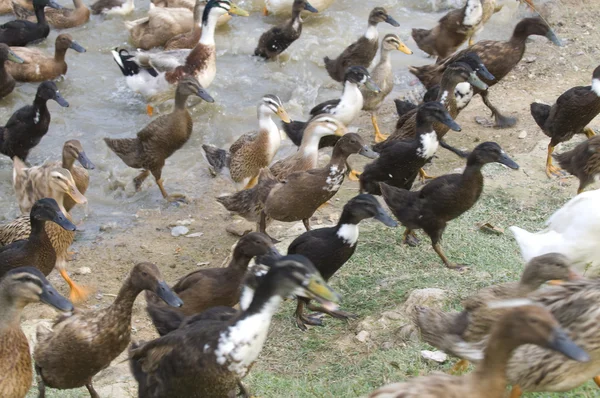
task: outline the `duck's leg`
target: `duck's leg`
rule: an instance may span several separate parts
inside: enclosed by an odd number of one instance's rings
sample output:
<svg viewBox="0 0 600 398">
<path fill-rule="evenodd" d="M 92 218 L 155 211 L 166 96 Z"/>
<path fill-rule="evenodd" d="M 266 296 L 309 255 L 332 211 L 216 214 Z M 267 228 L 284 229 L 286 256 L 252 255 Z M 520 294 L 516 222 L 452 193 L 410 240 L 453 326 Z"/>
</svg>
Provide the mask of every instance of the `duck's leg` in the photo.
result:
<svg viewBox="0 0 600 398">
<path fill-rule="evenodd" d="M 148 104 L 146 108 L 146 109 L 148 116 L 152 117 L 154 112 L 154 107 L 152 105 Z"/>
<path fill-rule="evenodd" d="M 453 374 L 457 374 L 462 373 L 467 370 L 467 369 L 469 365 L 469 361 L 467 360 L 461 359 L 454 365 L 450 372 Z"/>
<path fill-rule="evenodd" d="M 311 229 L 310 225 L 310 221 L 307 217 L 307 219 L 303 219 L 302 221 L 306 229 L 306 231 L 310 231 Z"/>
<path fill-rule="evenodd" d="M 419 176 L 421 181 L 423 182 L 430 179 L 434 179 L 435 177 L 428 175 L 424 169 L 422 168 L 420 168 L 419 171 Z"/>
<path fill-rule="evenodd" d="M 238 378 L 237 383 L 239 390 L 239 395 L 243 398 L 250 398 L 251 396 L 248 391 L 244 384 L 243 384 L 241 380 L 240 381 Z"/>
<path fill-rule="evenodd" d="M 420 242 L 419 240 L 414 233 L 414 231 L 410 229 L 406 228 L 404 233 L 403 236 L 402 243 L 408 245 L 412 247 L 416 247 L 419 243 Z"/>
<path fill-rule="evenodd" d="M 267 221 L 267 217 L 265 212 L 261 211 L 259 220 L 257 224 L 257 232 L 259 232 L 264 234 L 271 239 L 271 241 L 275 244 L 281 242 L 271 237 L 270 236 L 266 231 Z"/>
<path fill-rule="evenodd" d="M 451 263 L 444 253 L 439 242 L 445 228 L 445 224 L 443 227 L 439 228 L 439 226 L 435 229 L 430 228 L 429 230 L 426 229 L 425 231 L 429 236 L 431 240 L 432 246 L 434 250 L 438 255 L 443 262 L 446 267 L 453 270 L 462 271 L 468 268 L 457 264 Z"/>
<path fill-rule="evenodd" d="M 89 393 L 91 398 L 100 398 L 99 394 L 96 392 L 93 386 L 92 381 L 91 381 L 85 385 Z"/>
<path fill-rule="evenodd" d="M 84 286 L 79 286 L 71 279 L 66 270 L 66 263 L 64 259 L 59 259 L 56 264 L 56 268 L 57 268 L 60 274 L 69 286 L 70 290 L 70 300 L 76 303 L 81 302 L 86 300 L 88 296 L 92 293 L 92 290 Z"/>
<path fill-rule="evenodd" d="M 471 46 L 473 46 L 475 44 L 474 37 L 473 35 L 469 37 L 468 45 Z"/>
<path fill-rule="evenodd" d="M 143 183 L 150 174 L 151 173 L 147 170 L 143 170 L 139 175 L 134 178 L 134 185 L 136 192 L 139 192 Z"/>
<path fill-rule="evenodd" d="M 389 136 L 390 135 L 382 134 L 380 131 L 378 125 L 375 111 L 374 110 L 371 114 L 371 119 L 375 134 L 375 142 L 378 143 L 385 141 Z"/>
<path fill-rule="evenodd" d="M 266 6 L 267 5 L 265 5 L 262 10 L 263 17 L 264 16 L 268 16 L 269 14 L 269 12 Z"/>
<path fill-rule="evenodd" d="M 165 199 L 169 202 L 182 202 L 187 203 L 187 199 L 185 195 L 179 193 L 168 195 L 163 185 L 163 180 L 161 177 L 161 170 L 152 170 L 152 173 L 164 199 Z"/>
<path fill-rule="evenodd" d="M 564 175 L 564 172 L 559 168 L 553 165 L 552 158 L 552 154 L 554 150 L 554 147 L 551 142 L 548 146 L 547 154 L 546 169 L 546 173 L 548 177 L 548 178 L 552 178 L 552 176 L 554 176 L 559 177 Z"/>
<path fill-rule="evenodd" d="M 517 119 L 513 117 L 507 117 L 502 115 L 495 106 L 490 103 L 488 96 L 489 94 L 487 90 L 480 93 L 480 94 L 485 105 L 489 108 L 493 115 L 496 123 L 492 125 L 488 123 L 481 123 L 488 127 L 492 126 L 499 128 L 506 128 L 514 126 L 516 123 Z"/>
<path fill-rule="evenodd" d="M 348 175 L 349 180 L 354 181 L 358 181 L 361 179 L 359 178 L 362 173 L 353 169 L 352 168 Z"/>
<path fill-rule="evenodd" d="M 341 319 L 345 319 L 355 318 L 359 317 L 355 314 L 343 311 L 331 311 L 326 309 L 318 304 L 308 303 L 307 308 L 312 311 L 317 312 L 323 313 L 335 318 Z"/>
<path fill-rule="evenodd" d="M 304 314 L 304 307 L 307 303 L 307 300 L 302 298 L 298 298 L 297 308 L 295 314 L 296 324 L 301 330 L 306 331 L 307 329 L 306 325 L 317 326 L 323 326 L 321 319 L 310 317 L 306 317 Z"/>
<path fill-rule="evenodd" d="M 38 387 L 38 394 L 39 392 L 38 398 L 44 398 L 46 397 L 45 390 L 45 384 L 41 373 L 41 369 L 36 363 L 34 366 L 36 374 L 36 379 Z"/>
<path fill-rule="evenodd" d="M 595 376 L 593 379 L 593 380 L 598 387 L 600 387 L 600 376 Z"/>
<path fill-rule="evenodd" d="M 518 385 L 514 385 L 510 393 L 510 398 L 520 398 L 522 394 L 522 390 L 521 389 Z"/>
<path fill-rule="evenodd" d="M 587 138 L 589 139 L 595 136 L 597 134 L 589 127 L 585 127 L 583 131 Z"/>
</svg>

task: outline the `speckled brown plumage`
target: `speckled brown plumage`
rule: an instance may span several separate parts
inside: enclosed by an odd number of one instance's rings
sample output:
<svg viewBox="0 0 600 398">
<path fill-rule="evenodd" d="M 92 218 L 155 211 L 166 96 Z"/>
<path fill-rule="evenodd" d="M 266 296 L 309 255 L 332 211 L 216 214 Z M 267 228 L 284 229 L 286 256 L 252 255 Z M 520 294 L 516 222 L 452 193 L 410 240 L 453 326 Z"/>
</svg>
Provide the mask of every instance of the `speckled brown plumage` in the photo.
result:
<svg viewBox="0 0 600 398">
<path fill-rule="evenodd" d="M 24 398 L 32 383 L 33 378 L 32 371 L 32 364 L 28 341 L 19 324 L 18 318 L 14 324 L 5 329 L 0 332 L 0 353 L 3 359 L 0 363 L 0 371 L 3 376 L 0 379 L 0 395 L 4 397 Z"/>
<path fill-rule="evenodd" d="M 579 179 L 578 193 L 580 193 L 589 185 L 596 181 L 600 175 L 600 136 L 595 136 L 581 143 L 571 150 L 560 154 L 553 154 L 554 158 L 559 162 L 560 167 Z"/>
<path fill-rule="evenodd" d="M 44 10 L 47 21 L 54 29 L 63 29 L 76 27 L 82 25 L 88 21 L 90 16 L 90 10 L 87 8 L 82 0 L 73 0 L 74 9 L 64 7 L 59 9 L 49 8 L 49 7 Z M 28 20 L 32 22 L 36 22 L 36 17 L 33 12 L 17 3 L 13 3 L 13 11 L 18 19 Z"/>
</svg>

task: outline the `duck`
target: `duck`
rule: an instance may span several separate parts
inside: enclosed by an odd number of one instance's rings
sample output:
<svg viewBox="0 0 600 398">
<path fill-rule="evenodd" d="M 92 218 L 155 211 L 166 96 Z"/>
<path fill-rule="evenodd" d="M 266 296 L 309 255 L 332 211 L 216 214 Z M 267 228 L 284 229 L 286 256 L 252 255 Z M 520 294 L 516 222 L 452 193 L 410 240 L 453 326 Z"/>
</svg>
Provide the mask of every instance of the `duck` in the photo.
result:
<svg viewBox="0 0 600 398">
<path fill-rule="evenodd" d="M 181 49 L 192 49 L 199 41 L 201 37 L 203 12 L 205 8 L 205 4 L 198 0 L 193 7 L 193 21 L 192 28 L 187 32 L 178 34 L 170 38 L 164 45 L 164 50 L 167 51 Z M 218 18 L 225 16 L 229 17 L 229 13 Z"/>
<path fill-rule="evenodd" d="M 255 185 L 260 169 L 270 165 L 281 144 L 281 133 L 271 116 L 276 115 L 285 123 L 289 123 L 290 119 L 279 97 L 270 94 L 263 97 L 257 107 L 257 116 L 259 124 L 259 130 L 243 134 L 231 145 L 228 151 L 206 144 L 202 145 L 205 157 L 209 164 L 214 174 L 221 173 L 227 171 L 237 189 L 248 189 Z"/>
<path fill-rule="evenodd" d="M 600 177 L 600 136 L 594 136 L 579 144 L 574 149 L 558 154 L 553 154 L 553 156 L 558 162 L 561 168 L 571 174 L 577 177 L 579 181 L 578 194 L 582 193 L 587 186 L 597 181 Z"/>
<path fill-rule="evenodd" d="M 14 90 L 16 83 L 15 79 L 7 72 L 6 67 L 9 63 L 6 61 L 23 64 L 24 60 L 14 53 L 10 48 L 10 47 L 3 43 L 0 43 L 0 99 L 1 99 L 9 95 Z"/>
<path fill-rule="evenodd" d="M 545 223 L 545 229 L 535 233 L 530 232 L 517 226 L 513 226 L 509 228 L 513 234 L 519 247 L 522 258 L 527 261 L 534 257 L 551 252 L 558 252 L 568 257 L 577 271 L 588 276 L 600 275 L 600 249 L 593 238 L 600 232 L 600 215 L 597 211 L 597 205 L 600 198 L 600 190 L 593 190 L 581 193 L 570 200 L 553 214 Z"/>
<path fill-rule="evenodd" d="M 302 142 L 298 151 L 290 156 L 276 162 L 270 166 L 270 174 L 282 183 L 291 173 L 298 172 L 307 171 L 317 167 L 319 145 L 323 137 L 332 136 L 342 136 L 347 133 L 346 127 L 338 121 L 326 114 L 315 117 L 310 121 L 302 138 Z M 259 199 L 261 190 L 256 184 L 254 187 L 242 190 L 230 195 L 224 195 L 217 197 L 217 202 L 224 206 L 227 210 L 240 216 L 251 222 L 258 222 L 260 219 L 262 204 Z"/>
<path fill-rule="evenodd" d="M 90 9 L 84 4 L 83 0 L 73 0 L 74 9 L 61 7 L 60 9 L 54 9 L 52 8 L 45 10 L 45 15 L 49 25 L 56 29 L 65 29 L 80 26 L 89 21 L 90 13 Z M 19 2 L 13 2 L 13 12 L 20 20 L 28 20 L 32 22 L 36 21 L 36 15 L 27 8 L 21 6 Z"/>
<path fill-rule="evenodd" d="M 421 333 L 422 339 L 429 344 L 445 352 L 462 358 L 452 370 L 456 372 L 466 369 L 469 359 L 473 359 L 478 363 L 481 359 L 481 352 L 476 349 L 471 351 L 466 347 L 473 346 L 485 339 L 499 318 L 511 309 L 505 307 L 495 308 L 495 303 L 504 301 L 509 302 L 519 303 L 531 293 L 537 290 L 546 282 L 557 284 L 563 281 L 580 279 L 581 275 L 572 269 L 568 257 L 558 253 L 548 253 L 532 259 L 528 262 L 519 281 L 503 283 L 486 287 L 462 301 L 463 311 L 445 312 L 435 308 L 420 307 L 415 311 L 414 320 Z"/>
<path fill-rule="evenodd" d="M 501 81 L 519 63 L 523 56 L 526 48 L 526 41 L 529 36 L 534 35 L 545 36 L 557 46 L 562 46 L 561 42 L 549 26 L 541 18 L 524 18 L 516 25 L 511 38 L 507 41 L 500 41 L 484 40 L 441 60 L 434 64 L 417 67 L 413 66 L 409 67 L 409 72 L 416 76 L 421 82 L 428 89 L 439 83 L 446 67 L 469 52 L 477 53 L 490 73 L 494 76 L 493 80 L 484 78 L 484 82 L 490 87 Z M 489 90 L 475 89 L 474 95 L 479 94 L 486 105 L 494 115 L 495 124 L 488 123 L 484 125 L 502 128 L 507 128 L 516 125 L 516 119 L 502 115 L 491 103 L 488 98 Z"/>
<path fill-rule="evenodd" d="M 184 303 L 180 308 L 171 308 L 164 305 L 154 293 L 146 292 L 147 312 L 160 335 L 165 335 L 170 328 L 164 325 L 165 321 L 174 318 L 183 318 L 201 313 L 210 308 L 221 306 L 232 307 L 239 302 L 242 288 L 248 269 L 249 262 L 256 256 L 265 255 L 272 255 L 276 257 L 281 256 L 269 238 L 263 234 L 251 232 L 240 239 L 234 247 L 229 263 L 227 267 L 199 269 L 188 274 L 178 280 L 172 289 Z"/>
<path fill-rule="evenodd" d="M 439 242 L 448 222 L 458 217 L 475 205 L 483 190 L 483 177 L 481 170 L 485 164 L 496 162 L 507 166 L 512 169 L 519 169 L 518 164 L 511 159 L 496 142 L 485 142 L 480 144 L 468 155 L 466 167 L 462 174 L 448 174 L 436 178 L 423 187 L 420 191 L 410 191 L 392 186 L 382 182 L 380 186 L 383 198 L 394 215 L 406 228 L 403 238 L 403 243 L 413 246 L 418 242 L 412 231 L 416 229 L 423 229 L 430 238 L 432 246 L 446 267 L 453 270 L 462 271 L 465 267 L 451 263 L 443 252 Z"/>
<path fill-rule="evenodd" d="M 0 381 L 0 395 L 4 397 L 24 398 L 31 387 L 33 379 L 32 370 L 32 362 L 28 340 L 20 325 L 23 310 L 28 304 L 37 303 L 43 303 L 63 312 L 73 311 L 73 305 L 56 290 L 38 269 L 28 266 L 22 266 L 14 269 L 5 274 L 0 281 L 0 306 L 3 310 L 3 315 L 0 320 L 0 355 L 3 359 L 0 365 L 0 369 L 4 376 Z"/>
<path fill-rule="evenodd" d="M 283 300 L 292 294 L 304 296 L 318 301 L 326 308 L 335 309 L 339 300 L 339 295 L 327 285 L 308 259 L 300 255 L 283 256 L 272 266 L 262 280 L 248 308 L 225 320 L 221 320 L 212 316 L 206 319 L 200 314 L 188 320 L 186 324 L 163 337 L 144 343 L 132 345 L 129 351 L 129 358 L 131 371 L 138 383 L 138 395 L 149 398 L 159 397 L 164 398 L 187 397 L 191 398 L 208 397 L 227 397 L 236 395 L 242 379 L 246 376 L 257 359 L 267 338 L 272 317 Z"/>
<path fill-rule="evenodd" d="M 440 397 L 455 398 L 479 398 L 484 396 L 491 398 L 504 398 L 507 384 L 507 367 L 512 354 L 522 346 L 534 344 L 546 353 L 550 350 L 560 353 L 560 361 L 568 363 L 564 357 L 580 362 L 588 362 L 591 358 L 582 348 L 574 343 L 557 321 L 548 310 L 535 305 L 527 305 L 514 308 L 499 319 L 493 327 L 490 337 L 490 341 L 485 350 L 483 360 L 473 373 L 463 376 L 454 376 L 446 374 L 437 374 L 419 377 L 400 383 L 394 383 L 381 387 L 370 394 L 369 398 L 407 398 L 411 397 L 428 398 Z"/>
<path fill-rule="evenodd" d="M 163 186 L 162 171 L 166 159 L 186 144 L 190 137 L 193 129 L 193 122 L 185 103 L 190 95 L 195 95 L 207 102 L 215 101 L 193 76 L 184 76 L 179 82 L 175 96 L 175 106 L 171 113 L 158 117 L 140 131 L 135 138 L 116 139 L 105 137 L 104 140 L 106 144 L 127 166 L 143 170 L 138 176 L 134 178 L 134 186 L 138 193 L 145 179 L 152 173 L 164 199 L 170 202 L 185 200 L 185 196 L 178 194 L 168 195 Z"/>
<path fill-rule="evenodd" d="M 240 15 L 249 15 L 246 11 L 240 9 L 228 0 L 210 0 L 204 9 L 202 21 L 202 34 L 199 41 L 192 50 L 181 50 L 155 53 L 139 52 L 132 56 L 125 50 L 113 50 L 113 57 L 123 73 L 126 77 L 126 83 L 131 90 L 139 93 L 147 99 L 152 100 L 171 93 L 171 89 L 183 76 L 190 75 L 195 76 L 199 83 L 205 88 L 209 87 L 216 74 L 216 51 L 214 37 L 214 33 L 217 21 L 220 16 L 228 13 Z"/>
<path fill-rule="evenodd" d="M 264 16 L 272 15 L 283 16 L 289 16 L 293 9 L 293 4 L 295 0 L 264 0 L 264 6 L 262 12 Z M 312 0 L 311 3 L 318 12 L 322 12 L 331 6 L 334 2 L 334 0 Z"/>
<path fill-rule="evenodd" d="M 332 79 L 339 82 L 344 82 L 347 69 L 352 66 L 361 66 L 368 69 L 377 53 L 379 45 L 379 34 L 377 28 L 378 23 L 385 22 L 395 27 L 400 27 L 399 23 L 392 18 L 383 7 L 376 7 L 369 13 L 368 24 L 368 28 L 364 35 L 345 49 L 337 58 L 331 59 L 326 56 L 324 61 L 327 72 Z"/>
<path fill-rule="evenodd" d="M 158 268 L 155 264 L 145 262 L 135 265 L 125 280 L 114 302 L 106 308 L 93 310 L 78 309 L 72 314 L 59 317 L 50 329 L 40 324 L 36 332 L 37 344 L 33 352 L 40 396 L 44 396 L 47 387 L 58 389 L 71 389 L 85 386 L 92 397 L 99 397 L 93 386 L 93 377 L 99 372 L 104 369 L 126 349 L 131 339 L 131 322 L 133 306 L 138 295 L 144 290 L 153 292 L 170 306 L 180 307 L 183 303 L 164 281 Z"/>
<path fill-rule="evenodd" d="M 31 10 L 33 10 L 33 6 L 31 1 L 29 0 L 0 0 L 0 15 L 12 14 L 13 10 L 12 9 L 12 2 L 15 1 L 19 1 L 22 6 L 26 7 Z"/>
<path fill-rule="evenodd" d="M 530 105 L 531 114 L 543 133 L 551 139 L 548 148 L 546 166 L 546 173 L 549 178 L 553 176 L 562 176 L 562 171 L 552 164 L 552 154 L 556 145 L 568 141 L 576 134 L 585 134 L 588 139 L 596 135 L 588 125 L 600 112 L 600 65 L 593 70 L 591 86 L 576 86 L 561 94 L 552 106 L 535 102 Z"/>
<path fill-rule="evenodd" d="M 60 106 L 65 107 L 69 106 L 68 102 L 63 98 L 53 81 L 45 81 L 39 85 L 32 105 L 28 105 L 21 108 L 14 112 L 4 127 L 0 127 L 0 153 L 12 158 L 16 156 L 24 161 L 28 158 L 29 153 L 41 140 L 47 132 L 51 120 L 51 116 L 47 106 L 47 100 L 55 100 Z"/>
<path fill-rule="evenodd" d="M 416 136 L 408 140 L 396 140 L 382 150 L 379 157 L 365 166 L 360 176 L 360 192 L 376 195 L 381 195 L 380 182 L 399 188 L 410 190 L 420 170 L 434 155 L 439 144 L 434 124 L 438 123 L 443 124 L 456 131 L 461 131 L 461 127 L 456 123 L 441 102 L 434 101 L 424 103 L 418 108 L 416 116 Z"/>
<path fill-rule="evenodd" d="M 384 100 L 391 92 L 394 86 L 394 78 L 390 56 L 390 52 L 397 50 L 409 55 L 413 52 L 404 44 L 396 34 L 388 34 L 382 39 L 380 50 L 380 60 L 370 73 L 375 84 L 380 88 L 379 92 L 366 89 L 364 86 L 360 89 L 363 97 L 363 105 L 362 109 L 371 112 L 371 119 L 375 133 L 375 142 L 383 142 L 388 136 L 381 133 L 377 123 L 376 113 Z"/>
<path fill-rule="evenodd" d="M 26 46 L 27 44 L 41 41 L 48 36 L 50 29 L 44 13 L 44 8 L 47 6 L 56 9 L 62 8 L 57 3 L 52 0 L 33 0 L 34 13 L 38 22 L 33 22 L 25 20 L 16 20 L 10 21 L 0 26 L 0 42 L 12 46 Z"/>
<path fill-rule="evenodd" d="M 253 55 L 262 57 L 266 59 L 274 59 L 286 50 L 292 43 L 300 38 L 302 31 L 302 26 L 303 22 L 300 13 L 304 10 L 314 13 L 319 12 L 306 0 L 294 0 L 292 7 L 292 15 L 291 19 L 274 27 L 263 33 L 259 39 L 258 44 Z"/>
<path fill-rule="evenodd" d="M 68 49 L 72 49 L 79 53 L 86 52 L 85 48 L 78 44 L 69 34 L 64 33 L 57 36 L 55 43 L 55 52 L 52 58 L 37 48 L 19 47 L 12 47 L 11 50 L 26 62 L 24 63 L 7 64 L 6 68 L 12 77 L 20 82 L 38 82 L 55 79 L 62 75 L 66 75 L 68 66 L 65 60 L 65 56 Z"/>
<path fill-rule="evenodd" d="M 346 163 L 348 157 L 353 154 L 359 154 L 368 158 L 373 158 L 377 156 L 364 142 L 362 138 L 356 133 L 348 133 L 340 138 L 334 149 L 329 163 L 325 167 L 290 174 L 283 183 L 278 181 L 267 168 L 262 169 L 258 184 L 259 200 L 263 204 L 259 224 L 259 232 L 266 233 L 266 224 L 267 218 L 285 222 L 302 221 L 307 231 L 311 230 L 309 219 L 318 208 L 334 196 L 340 188 L 343 182 L 347 168 Z"/>
<path fill-rule="evenodd" d="M 326 282 L 346 263 L 350 260 L 356 250 L 359 236 L 359 222 L 371 218 L 379 221 L 390 228 L 398 225 L 383 208 L 374 196 L 367 194 L 360 194 L 349 200 L 344 206 L 341 215 L 335 226 L 306 231 L 291 242 L 287 249 L 288 254 L 303 255 L 312 262 Z M 324 313 L 336 318 L 345 319 L 357 316 L 343 311 L 330 311 L 317 305 L 311 304 L 309 299 L 299 298 L 295 313 L 296 325 L 302 330 L 307 330 L 306 324 L 322 326 L 322 320 L 304 315 L 304 307 L 307 306 L 309 310 Z"/>
<path fill-rule="evenodd" d="M 99 15 L 100 14 L 108 16 L 111 15 L 119 15 L 123 16 L 130 15 L 135 9 L 134 0 L 98 0 L 90 6 L 91 13 L 95 15 Z"/>
</svg>

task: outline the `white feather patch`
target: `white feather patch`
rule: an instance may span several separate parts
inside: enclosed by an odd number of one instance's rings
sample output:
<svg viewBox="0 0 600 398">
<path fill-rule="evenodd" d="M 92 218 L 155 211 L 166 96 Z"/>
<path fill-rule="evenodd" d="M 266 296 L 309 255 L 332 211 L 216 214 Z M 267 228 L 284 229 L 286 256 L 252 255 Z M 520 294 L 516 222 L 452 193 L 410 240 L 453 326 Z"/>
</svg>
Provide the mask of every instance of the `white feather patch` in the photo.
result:
<svg viewBox="0 0 600 398">
<path fill-rule="evenodd" d="M 364 37 L 371 41 L 379 40 L 378 39 L 379 35 L 378 33 L 377 26 L 373 25 L 369 25 L 369 26 L 366 32 L 365 33 Z"/>
<path fill-rule="evenodd" d="M 443 104 L 444 105 L 446 105 L 446 102 L 449 94 L 448 91 L 444 91 L 442 94 L 442 95 L 439 102 Z"/>
<path fill-rule="evenodd" d="M 464 109 L 470 102 L 473 97 L 474 92 L 471 85 L 467 82 L 461 82 L 456 86 L 455 91 L 455 95 L 457 107 L 458 111 Z"/>
<path fill-rule="evenodd" d="M 523 298 L 517 299 L 512 299 L 489 302 L 487 306 L 491 309 L 512 308 L 520 307 L 530 305 L 536 305 L 532 300 Z"/>
<path fill-rule="evenodd" d="M 436 133 L 437 132 L 434 131 L 421 135 L 421 146 L 417 150 L 417 155 L 421 157 L 426 159 L 430 158 L 434 155 L 438 148 L 439 144 Z"/>
<path fill-rule="evenodd" d="M 483 8 L 480 0 L 468 0 L 467 2 L 465 14 L 463 21 L 463 25 L 468 26 L 474 26 L 480 23 L 482 19 L 483 15 Z"/>
<path fill-rule="evenodd" d="M 600 96 L 600 79 L 593 78 L 592 83 L 591 89 L 596 95 Z"/>
<path fill-rule="evenodd" d="M 338 229 L 337 236 L 343 240 L 347 244 L 351 247 L 355 245 L 358 239 L 359 235 L 359 229 L 358 225 L 354 224 L 344 224 Z"/>
</svg>

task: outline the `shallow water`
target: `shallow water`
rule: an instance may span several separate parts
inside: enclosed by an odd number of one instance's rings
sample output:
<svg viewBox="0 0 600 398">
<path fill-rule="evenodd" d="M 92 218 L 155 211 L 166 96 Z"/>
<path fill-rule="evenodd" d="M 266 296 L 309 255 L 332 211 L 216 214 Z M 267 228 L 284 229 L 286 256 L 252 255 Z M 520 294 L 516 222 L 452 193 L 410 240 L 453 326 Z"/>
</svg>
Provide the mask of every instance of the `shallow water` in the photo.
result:
<svg viewBox="0 0 600 398">
<path fill-rule="evenodd" d="M 334 57 L 364 32 L 369 11 L 376 5 L 384 6 L 400 24 L 399 29 L 383 23 L 379 26 L 380 37 L 387 33 L 396 32 L 415 53 L 411 56 L 400 53 L 393 54 L 396 87 L 387 102 L 413 88 L 409 85 L 413 78 L 405 67 L 433 62 L 417 49 L 409 34 L 413 27 L 432 27 L 443 13 L 443 9 L 461 2 L 457 0 L 431 0 L 375 1 L 339 0 L 323 13 L 306 18 L 302 37 L 290 47 L 282 61 L 265 63 L 252 56 L 258 37 L 281 19 L 261 16 L 262 0 L 248 0 L 237 3 L 251 13 L 250 17 L 234 17 L 229 24 L 216 30 L 218 75 L 208 90 L 215 99 L 215 104 L 200 104 L 192 108 L 194 132 L 188 144 L 168 160 L 163 172 L 167 191 L 184 193 L 193 198 L 201 197 L 207 190 L 207 184 L 220 183 L 224 180 L 210 180 L 200 151 L 204 142 L 226 147 L 238 136 L 256 127 L 256 104 L 264 94 L 271 93 L 281 97 L 292 119 L 304 119 L 310 108 L 320 101 L 339 97 L 342 86 L 328 78 L 322 59 L 326 55 Z M 129 90 L 119 69 L 112 59 L 109 51 L 117 46 L 128 46 L 128 34 L 121 17 L 93 16 L 86 25 L 66 31 L 88 51 L 82 54 L 71 51 L 67 52 L 68 74 L 56 83 L 71 107 L 63 108 L 51 101 L 49 106 L 53 118 L 48 132 L 27 160 L 34 166 L 48 159 L 60 159 L 63 142 L 69 139 L 79 139 L 97 168 L 91 172 L 91 185 L 86 195 L 89 203 L 85 237 L 91 239 L 100 224 L 116 220 L 128 220 L 140 208 L 156 207 L 164 202 L 152 178 L 148 179 L 141 193 L 134 194 L 131 180 L 139 171 L 127 167 L 104 145 L 103 137 L 132 137 L 152 119 L 145 114 L 145 104 L 141 98 Z M 0 155 L 0 217 L 10 219 L 19 213 L 12 188 L 12 162 Z M 507 39 L 516 21 L 517 1 L 508 0 L 504 10 L 492 18 L 479 38 Z M 0 123 L 4 124 L 15 110 L 33 100 L 37 84 L 20 84 L 11 95 L 0 101 Z M 144 16 L 150 4 L 146 1 L 136 2 L 137 10 L 125 19 L 136 19 Z M 47 40 L 38 46 L 50 52 L 54 52 L 54 40 L 61 31 L 53 30 Z M 115 180 L 126 183 L 125 189 L 113 189 Z M 287 139 L 282 145 L 288 151 L 292 150 Z M 11 16 L 2 16 L 0 23 L 10 20 Z M 222 191 L 231 191 L 232 187 L 223 185 Z M 62 5 L 71 6 L 63 0 Z"/>
</svg>

